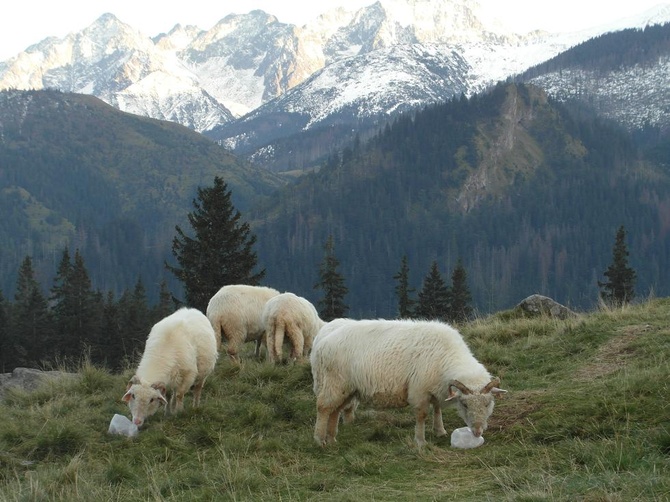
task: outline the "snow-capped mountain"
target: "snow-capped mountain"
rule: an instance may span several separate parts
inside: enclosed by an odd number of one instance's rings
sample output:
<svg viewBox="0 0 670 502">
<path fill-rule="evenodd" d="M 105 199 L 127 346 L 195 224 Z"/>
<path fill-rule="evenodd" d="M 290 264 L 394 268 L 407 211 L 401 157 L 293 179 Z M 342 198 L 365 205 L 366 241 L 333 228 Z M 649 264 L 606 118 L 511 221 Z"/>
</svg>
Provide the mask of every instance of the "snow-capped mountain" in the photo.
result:
<svg viewBox="0 0 670 502">
<path fill-rule="evenodd" d="M 276 17 L 260 10 L 225 17 L 209 30 L 177 25 L 170 31 L 152 39 L 107 13 L 86 29 L 62 38 L 47 38 L 0 65 L 0 88 L 37 89 L 49 87 L 71 92 L 92 94 L 125 111 L 178 122 L 201 132 L 235 125 L 236 134 L 220 134 L 231 145 L 249 144 L 251 133 L 242 126 L 267 111 L 300 116 L 301 128 L 308 129 L 336 120 L 332 116 L 346 110 L 354 120 L 381 120 L 401 111 L 461 94 L 470 95 L 495 82 L 540 63 L 585 40 L 608 31 L 670 20 L 669 12 L 653 11 L 633 20 L 622 20 L 619 26 L 603 26 L 576 33 L 552 34 L 541 32 L 513 34 L 488 21 L 477 3 L 469 0 L 381 0 L 355 12 L 339 9 L 323 14 L 312 23 L 301 27 L 279 22 Z M 234 118 L 245 116 L 240 124 Z"/>
<path fill-rule="evenodd" d="M 614 120 L 630 130 L 640 129 L 649 126 L 662 130 L 670 130 L 670 87 L 668 79 L 670 72 L 670 23 L 649 25 L 643 30 L 628 29 L 605 34 L 576 46 L 545 62 L 523 73 L 519 79 L 541 87 L 550 95 L 560 101 L 578 101 L 593 109 L 598 115 Z M 670 18 L 670 5 L 658 10 L 656 14 L 665 13 L 665 19 Z"/>
</svg>

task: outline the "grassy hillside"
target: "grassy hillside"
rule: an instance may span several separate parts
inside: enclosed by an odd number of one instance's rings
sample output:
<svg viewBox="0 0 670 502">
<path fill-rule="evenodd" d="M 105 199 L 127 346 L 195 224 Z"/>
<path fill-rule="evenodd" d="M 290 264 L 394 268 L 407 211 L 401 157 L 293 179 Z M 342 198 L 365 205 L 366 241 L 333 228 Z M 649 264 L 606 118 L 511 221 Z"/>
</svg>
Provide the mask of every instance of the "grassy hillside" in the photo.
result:
<svg viewBox="0 0 670 502">
<path fill-rule="evenodd" d="M 498 402 L 482 447 L 472 450 L 451 449 L 448 437 L 437 439 L 428 432 L 428 446 L 419 452 L 412 442 L 414 422 L 411 410 L 374 410 L 363 406 L 354 424 L 341 426 L 337 444 L 322 450 L 312 439 L 315 411 L 308 366 L 273 366 L 246 358 L 240 368 L 222 359 L 204 391 L 202 408 L 188 409 L 181 416 L 154 416 L 135 440 L 106 434 L 113 413 L 129 414 L 120 399 L 132 369 L 118 376 L 84 364 L 75 382 L 58 382 L 33 393 L 10 392 L 0 409 L 0 500 L 350 500 L 553 500 L 669 500 L 670 494 L 670 324 L 670 299 L 657 299 L 616 311 L 598 311 L 565 321 L 517 318 L 510 310 L 461 327 L 476 356 L 502 381 L 509 394 Z M 453 409 L 445 409 L 445 427 L 450 431 L 463 425 Z"/>
</svg>

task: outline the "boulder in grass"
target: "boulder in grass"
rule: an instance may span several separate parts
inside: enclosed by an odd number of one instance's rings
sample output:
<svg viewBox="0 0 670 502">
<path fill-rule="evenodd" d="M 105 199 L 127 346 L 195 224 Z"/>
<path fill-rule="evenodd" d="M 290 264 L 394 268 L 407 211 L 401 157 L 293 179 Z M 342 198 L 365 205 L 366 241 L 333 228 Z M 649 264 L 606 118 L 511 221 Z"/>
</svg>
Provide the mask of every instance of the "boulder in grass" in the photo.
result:
<svg viewBox="0 0 670 502">
<path fill-rule="evenodd" d="M 18 388 L 29 392 L 35 390 L 45 382 L 51 379 L 55 379 L 66 376 L 70 378 L 73 374 L 60 371 L 45 371 L 29 368 L 17 367 L 10 373 L 0 374 L 0 399 L 2 399 L 7 389 L 12 388 Z"/>
<path fill-rule="evenodd" d="M 578 315 L 573 311 L 563 305 L 548 297 L 537 294 L 534 294 L 521 301 L 516 307 L 516 309 L 522 312 L 525 316 L 532 317 L 540 316 L 544 315 L 563 320 Z"/>
</svg>

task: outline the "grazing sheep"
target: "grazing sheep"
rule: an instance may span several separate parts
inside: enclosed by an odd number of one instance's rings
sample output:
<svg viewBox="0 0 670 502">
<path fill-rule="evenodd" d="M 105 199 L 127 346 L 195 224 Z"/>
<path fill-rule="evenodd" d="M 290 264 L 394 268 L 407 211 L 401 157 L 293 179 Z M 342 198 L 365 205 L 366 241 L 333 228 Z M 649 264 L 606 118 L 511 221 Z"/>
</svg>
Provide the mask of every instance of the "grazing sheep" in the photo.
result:
<svg viewBox="0 0 670 502">
<path fill-rule="evenodd" d="M 312 303 L 306 299 L 289 292 L 277 295 L 267 301 L 262 316 L 262 323 L 265 328 L 265 340 L 267 347 L 269 361 L 273 363 L 282 362 L 282 348 L 285 335 L 291 345 L 290 360 L 303 361 L 310 353 L 314 338 L 321 327 L 325 324 L 320 318 L 318 313 Z"/>
<path fill-rule="evenodd" d="M 193 406 L 197 408 L 205 380 L 214 369 L 218 355 L 214 331 L 207 317 L 197 309 L 183 308 L 157 322 L 152 328 L 146 341 L 144 352 L 135 374 L 130 381 L 123 399 L 129 406 L 134 424 L 141 427 L 145 420 L 154 414 L 162 404 L 168 405 L 167 392 L 171 394 L 169 406 L 171 412 L 182 411 L 184 394 L 193 386 Z"/>
<path fill-rule="evenodd" d="M 328 334 L 328 325 L 324 326 L 326 336 L 317 335 L 310 358 L 317 402 L 317 417 L 314 436 L 320 446 L 336 440 L 339 413 L 355 398 L 371 401 L 374 406 L 385 407 L 413 406 L 416 415 L 415 440 L 419 446 L 425 445 L 425 421 L 432 403 L 435 433 L 439 436 L 445 435 L 440 408 L 442 401 L 455 402 L 459 414 L 475 436 L 479 437 L 485 429 L 494 405 L 494 396 L 506 392 L 497 387 L 498 383 L 474 357 L 458 332 L 447 324 L 431 321 L 389 320 L 372 320 L 354 321 L 340 321 Z"/>
<path fill-rule="evenodd" d="M 225 338 L 227 343 L 227 354 L 235 361 L 239 361 L 239 351 L 243 343 L 250 341 L 256 341 L 255 355 L 259 356 L 261 343 L 265 330 L 261 319 L 263 310 L 268 300 L 280 294 L 277 290 L 268 287 L 244 285 L 228 285 L 223 287 L 210 299 L 207 309 L 207 316 L 214 330 L 217 342 L 217 349 L 221 349 L 222 338 Z"/>
</svg>

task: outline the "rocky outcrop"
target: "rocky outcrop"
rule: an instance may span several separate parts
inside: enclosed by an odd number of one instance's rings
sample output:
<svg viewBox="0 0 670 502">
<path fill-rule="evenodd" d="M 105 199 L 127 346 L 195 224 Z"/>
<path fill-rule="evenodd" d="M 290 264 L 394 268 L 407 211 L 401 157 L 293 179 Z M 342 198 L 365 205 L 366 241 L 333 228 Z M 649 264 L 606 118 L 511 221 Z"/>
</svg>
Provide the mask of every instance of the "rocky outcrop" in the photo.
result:
<svg viewBox="0 0 670 502">
<path fill-rule="evenodd" d="M 520 311 L 525 315 L 529 317 L 532 317 L 544 315 L 560 319 L 566 319 L 577 315 L 575 312 L 552 299 L 548 297 L 537 294 L 534 294 L 521 301 L 515 308 Z"/>
<path fill-rule="evenodd" d="M 7 389 L 12 388 L 18 388 L 27 391 L 33 391 L 37 389 L 44 383 L 50 380 L 54 380 L 63 377 L 71 378 L 76 374 L 59 371 L 44 371 L 36 369 L 17 367 L 10 373 L 0 374 L 0 399 L 2 399 Z"/>
</svg>

